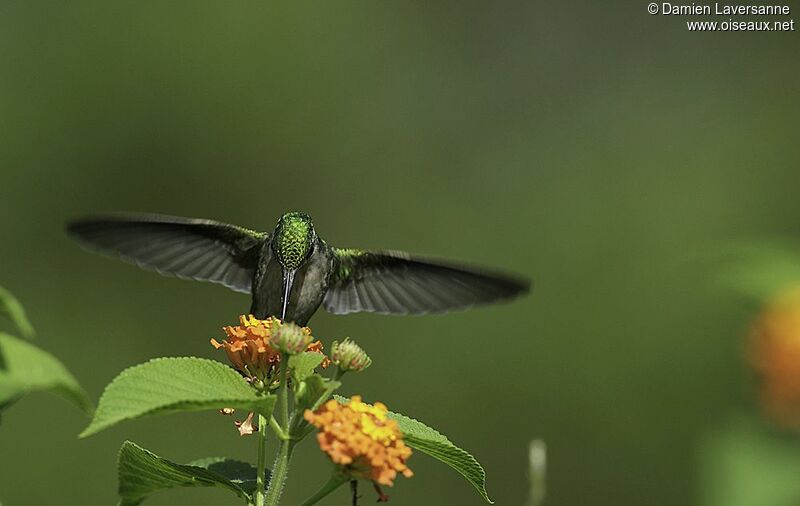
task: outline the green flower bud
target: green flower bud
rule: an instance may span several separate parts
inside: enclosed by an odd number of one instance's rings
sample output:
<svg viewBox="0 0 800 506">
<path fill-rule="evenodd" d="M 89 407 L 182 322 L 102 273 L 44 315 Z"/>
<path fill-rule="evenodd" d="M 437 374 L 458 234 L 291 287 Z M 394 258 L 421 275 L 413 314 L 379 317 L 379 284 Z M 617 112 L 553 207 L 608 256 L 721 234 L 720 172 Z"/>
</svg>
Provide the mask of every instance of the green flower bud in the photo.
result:
<svg viewBox="0 0 800 506">
<path fill-rule="evenodd" d="M 362 371 L 371 365 L 371 360 L 364 350 L 357 344 L 347 337 L 342 343 L 334 341 L 331 348 L 331 360 L 342 371 L 351 371 L 358 372 Z"/>
<path fill-rule="evenodd" d="M 278 328 L 273 330 L 273 333 L 268 343 L 279 351 L 292 355 L 303 352 L 312 341 L 312 337 L 307 330 L 293 323 L 282 323 Z"/>
</svg>

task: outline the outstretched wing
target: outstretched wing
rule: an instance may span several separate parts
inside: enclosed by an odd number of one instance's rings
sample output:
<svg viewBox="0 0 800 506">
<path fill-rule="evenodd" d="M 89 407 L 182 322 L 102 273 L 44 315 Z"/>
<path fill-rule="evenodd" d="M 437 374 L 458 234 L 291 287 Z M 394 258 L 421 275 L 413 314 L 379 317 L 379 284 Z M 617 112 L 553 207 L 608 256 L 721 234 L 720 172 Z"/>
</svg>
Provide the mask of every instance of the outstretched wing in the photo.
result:
<svg viewBox="0 0 800 506">
<path fill-rule="evenodd" d="M 335 314 L 344 314 L 363 311 L 390 314 L 420 314 L 450 311 L 512 298 L 528 291 L 530 286 L 529 282 L 507 276 L 452 264 L 415 258 L 403 252 L 393 251 L 367 251 L 335 248 L 336 263 L 334 276 L 324 301 L 325 310 Z"/>
<path fill-rule="evenodd" d="M 67 228 L 68 233 L 89 249 L 115 256 L 149 270 L 154 270 L 164 275 L 218 283 L 239 292 L 249 293 L 261 246 L 269 234 L 254 231 L 228 224 L 207 220 L 145 214 L 110 216 L 81 219 L 68 223 Z"/>
</svg>

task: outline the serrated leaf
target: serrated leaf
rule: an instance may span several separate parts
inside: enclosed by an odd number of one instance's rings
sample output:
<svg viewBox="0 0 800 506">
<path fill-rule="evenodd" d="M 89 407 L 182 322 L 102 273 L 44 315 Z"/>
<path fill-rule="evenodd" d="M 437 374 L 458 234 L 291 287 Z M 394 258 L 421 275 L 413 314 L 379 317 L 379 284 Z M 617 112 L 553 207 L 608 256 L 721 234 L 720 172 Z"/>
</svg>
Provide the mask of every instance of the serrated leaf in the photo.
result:
<svg viewBox="0 0 800 506">
<path fill-rule="evenodd" d="M 207 457 L 209 458 L 199 459 L 190 462 L 186 465 L 204 468 L 223 476 L 248 494 L 252 494 L 256 490 L 257 482 L 257 471 L 256 467 L 249 463 L 228 458 L 222 457 Z M 269 470 L 267 468 L 265 477 L 268 484 L 270 476 Z"/>
<path fill-rule="evenodd" d="M 294 379 L 298 383 L 303 381 L 313 374 L 315 369 L 321 364 L 325 357 L 322 353 L 314 352 L 304 352 L 290 357 L 288 362 Z"/>
<path fill-rule="evenodd" d="M 458 472 L 473 485 L 478 492 L 487 502 L 492 503 L 485 488 L 486 475 L 484 469 L 471 454 L 453 444 L 448 438 L 437 431 L 416 420 L 390 411 L 389 416 L 398 422 L 398 426 L 404 435 L 404 441 L 409 447 L 427 454 L 446 464 Z"/>
<path fill-rule="evenodd" d="M 397 422 L 399 428 L 403 434 L 405 443 L 412 448 L 428 455 L 448 465 L 460 474 L 473 485 L 480 495 L 489 503 L 493 504 L 485 488 L 485 472 L 483 468 L 471 454 L 453 444 L 447 437 L 417 420 L 398 413 L 389 412 L 388 416 Z M 335 398 L 340 402 L 346 404 L 350 400 L 337 395 Z"/>
<path fill-rule="evenodd" d="M 160 457 L 130 441 L 126 441 L 120 449 L 118 460 L 119 492 L 121 506 L 134 506 L 139 504 L 150 495 L 160 490 L 178 487 L 217 487 L 230 490 L 246 501 L 251 501 L 250 495 L 255 488 L 257 469 L 248 463 L 225 458 L 208 458 L 191 462 L 187 464 L 178 464 Z"/>
<path fill-rule="evenodd" d="M 179 358 L 160 358 L 126 369 L 109 384 L 102 395 L 93 419 L 88 427 L 81 433 L 80 437 L 89 436 L 122 421 L 150 415 L 210 410 L 228 407 L 258 412 L 269 418 L 276 399 L 274 395 L 260 395 L 233 369 L 221 363 L 212 360 L 189 357 Z"/>
<path fill-rule="evenodd" d="M 87 395 L 72 374 L 51 354 L 27 342 L 13 336 L 0 333 L 0 411 L 25 394 L 36 391 L 49 391 L 57 394 L 73 402 L 86 412 L 91 413 L 92 407 Z"/>
<path fill-rule="evenodd" d="M 7 316 L 19 331 L 22 336 L 29 339 L 35 337 L 35 332 L 33 327 L 29 320 L 23 307 L 19 301 L 7 290 L 0 286 L 0 315 Z"/>
</svg>

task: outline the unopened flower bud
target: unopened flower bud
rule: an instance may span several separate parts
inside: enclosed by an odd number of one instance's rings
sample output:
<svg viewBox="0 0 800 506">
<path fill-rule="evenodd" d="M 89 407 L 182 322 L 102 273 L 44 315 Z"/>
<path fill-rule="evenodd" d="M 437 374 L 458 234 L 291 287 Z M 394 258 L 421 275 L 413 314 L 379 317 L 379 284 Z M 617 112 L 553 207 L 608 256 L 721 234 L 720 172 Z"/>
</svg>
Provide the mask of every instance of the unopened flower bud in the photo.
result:
<svg viewBox="0 0 800 506">
<path fill-rule="evenodd" d="M 270 342 L 275 348 L 285 353 L 292 355 L 303 352 L 311 342 L 313 338 L 307 330 L 293 323 L 282 323 L 273 333 Z"/>
<path fill-rule="evenodd" d="M 332 344 L 331 351 L 331 361 L 338 366 L 341 371 L 351 371 L 358 372 L 362 371 L 371 365 L 371 360 L 364 350 L 357 344 L 348 338 L 340 343 L 336 341 Z"/>
</svg>

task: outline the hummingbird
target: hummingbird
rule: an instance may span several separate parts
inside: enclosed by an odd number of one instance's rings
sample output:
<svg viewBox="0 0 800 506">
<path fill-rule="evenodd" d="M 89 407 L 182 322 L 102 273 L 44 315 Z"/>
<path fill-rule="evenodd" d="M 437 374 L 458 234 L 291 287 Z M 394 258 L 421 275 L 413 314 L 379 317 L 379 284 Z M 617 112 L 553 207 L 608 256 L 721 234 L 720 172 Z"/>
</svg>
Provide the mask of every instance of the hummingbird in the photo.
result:
<svg viewBox="0 0 800 506">
<path fill-rule="evenodd" d="M 529 281 L 508 275 L 442 261 L 420 258 L 401 251 L 387 250 L 367 250 L 331 247 L 316 232 L 309 214 L 301 212 L 290 212 L 282 215 L 271 232 L 261 232 L 217 221 L 151 214 L 113 215 L 80 219 L 67 223 L 67 233 L 88 249 L 113 256 L 164 275 L 220 284 L 238 292 L 249 293 L 252 298 L 250 313 L 261 320 L 272 316 L 304 326 L 321 305 L 329 312 L 335 314 L 370 312 L 385 314 L 418 314 L 446 312 L 513 298 L 527 292 L 530 286 Z"/>
</svg>

